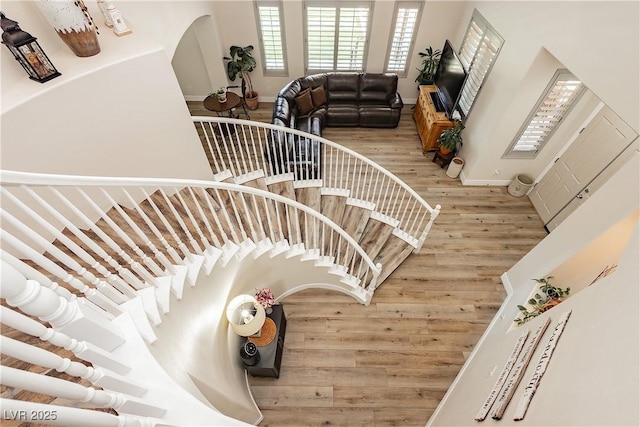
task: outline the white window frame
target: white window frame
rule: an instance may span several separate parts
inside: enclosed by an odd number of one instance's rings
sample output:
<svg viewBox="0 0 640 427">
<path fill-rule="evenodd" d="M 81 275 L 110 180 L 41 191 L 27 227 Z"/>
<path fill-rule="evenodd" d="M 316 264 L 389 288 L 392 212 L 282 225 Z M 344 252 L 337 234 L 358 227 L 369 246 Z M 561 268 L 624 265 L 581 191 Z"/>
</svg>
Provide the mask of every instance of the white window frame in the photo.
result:
<svg viewBox="0 0 640 427">
<path fill-rule="evenodd" d="M 503 158 L 535 158 L 555 132 L 585 91 L 585 85 L 566 69 L 561 69 L 556 72 L 532 111 L 505 153 Z"/>
<path fill-rule="evenodd" d="M 393 19 L 394 26 L 391 30 L 385 62 L 385 72 L 398 74 L 401 78 L 408 76 L 408 69 L 414 48 L 418 28 L 421 18 L 423 2 L 415 1 L 398 1 L 395 5 Z M 402 13 L 403 10 L 415 10 L 415 21 L 412 23 L 407 21 L 408 16 Z M 390 67 L 393 58 L 393 62 L 398 63 L 398 66 Z M 408 38 L 406 34 L 410 29 L 411 33 Z M 398 20 L 405 18 L 402 22 Z M 407 39 L 410 40 L 407 46 Z"/>
<path fill-rule="evenodd" d="M 282 1 L 278 0 L 264 1 L 266 0 L 256 0 L 254 4 L 256 20 L 261 49 L 260 48 L 263 72 L 265 76 L 288 76 L 288 63 L 286 51 L 286 41 Z M 278 33 L 273 35 L 267 32 L 267 28 L 263 28 L 263 19 L 260 9 L 262 7 L 277 8 L 278 12 L 278 16 L 277 29 L 274 21 L 274 31 Z M 282 60 L 281 66 L 274 66 L 270 64 Z M 279 38 L 280 44 L 276 38 Z M 274 51 L 280 50 L 279 53 Z M 272 56 L 271 52 L 275 52 Z"/>
<path fill-rule="evenodd" d="M 304 36 L 305 73 L 309 73 L 336 71 L 356 71 L 361 72 L 365 69 L 367 60 L 373 12 L 373 1 L 327 1 L 307 0 L 304 4 L 303 12 Z M 354 67 L 348 67 L 340 66 L 340 61 L 350 61 L 346 56 L 341 56 L 340 44 L 341 36 L 340 29 L 341 13 L 352 8 L 364 8 L 368 9 L 364 43 L 362 47 L 362 55 L 360 63 Z M 320 8 L 334 8 L 336 12 L 333 22 L 334 26 L 331 32 L 332 36 L 332 40 L 326 40 L 327 50 L 333 50 L 332 58 L 325 58 L 327 63 L 331 62 L 331 66 L 316 66 L 317 64 L 310 64 L 309 37 L 309 24 L 308 20 L 309 12 L 309 8 Z M 332 28 L 327 26 L 326 30 Z"/>
<path fill-rule="evenodd" d="M 498 33 L 478 11 L 474 9 L 472 16 L 459 51 L 459 56 L 468 75 L 466 82 L 461 92 L 459 101 L 458 108 L 465 117 L 469 115 L 480 91 L 490 72 L 501 50 L 504 40 Z"/>
</svg>

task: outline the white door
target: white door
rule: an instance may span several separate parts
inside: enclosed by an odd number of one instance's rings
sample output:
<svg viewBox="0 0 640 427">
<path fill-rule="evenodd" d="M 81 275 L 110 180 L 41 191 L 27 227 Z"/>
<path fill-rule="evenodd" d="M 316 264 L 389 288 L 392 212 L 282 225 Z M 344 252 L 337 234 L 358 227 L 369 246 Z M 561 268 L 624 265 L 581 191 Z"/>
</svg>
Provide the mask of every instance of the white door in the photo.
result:
<svg viewBox="0 0 640 427">
<path fill-rule="evenodd" d="M 634 131 L 607 107 L 604 107 L 585 128 L 571 146 L 561 156 L 532 190 L 529 196 L 545 225 L 567 206 L 577 208 L 581 203 L 571 203 L 599 173 L 603 171 L 637 136 Z M 569 213 L 563 212 L 565 217 Z"/>
</svg>

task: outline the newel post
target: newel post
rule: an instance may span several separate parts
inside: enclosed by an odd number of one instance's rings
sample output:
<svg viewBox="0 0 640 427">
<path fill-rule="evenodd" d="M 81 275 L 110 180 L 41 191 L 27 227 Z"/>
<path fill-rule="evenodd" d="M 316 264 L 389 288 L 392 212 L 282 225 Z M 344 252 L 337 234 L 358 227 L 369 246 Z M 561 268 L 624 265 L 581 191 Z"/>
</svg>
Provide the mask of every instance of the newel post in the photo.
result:
<svg viewBox="0 0 640 427">
<path fill-rule="evenodd" d="M 8 304 L 13 307 L 17 307 L 26 314 L 33 315 L 50 324 L 56 329 L 78 340 L 83 340 L 91 343 L 107 351 L 111 351 L 117 347 L 125 341 L 124 337 L 119 328 L 91 307 L 83 303 L 83 299 L 68 300 L 59 296 L 49 288 L 44 287 L 34 280 L 28 280 L 13 267 L 3 260 L 1 265 L 0 286 L 0 297 L 5 298 Z"/>
</svg>

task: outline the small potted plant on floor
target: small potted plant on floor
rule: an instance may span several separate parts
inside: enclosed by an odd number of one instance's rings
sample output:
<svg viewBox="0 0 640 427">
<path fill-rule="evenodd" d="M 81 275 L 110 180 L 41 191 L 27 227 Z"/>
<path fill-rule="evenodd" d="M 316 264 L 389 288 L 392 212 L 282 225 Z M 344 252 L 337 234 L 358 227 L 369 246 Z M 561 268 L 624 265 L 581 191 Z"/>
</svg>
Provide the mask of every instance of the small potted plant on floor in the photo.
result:
<svg viewBox="0 0 640 427">
<path fill-rule="evenodd" d="M 419 74 L 415 80 L 417 82 L 421 85 L 432 85 L 438 67 L 439 61 L 441 55 L 441 51 L 437 49 L 435 50 L 430 46 L 423 52 L 419 52 L 419 56 L 423 59 L 422 64 L 422 68 L 418 70 Z"/>
<path fill-rule="evenodd" d="M 232 81 L 239 77 L 242 81 L 241 87 L 248 109 L 255 110 L 258 106 L 258 93 L 254 91 L 249 73 L 255 69 L 256 65 L 256 59 L 252 56 L 253 46 L 249 45 L 245 47 L 235 46 L 230 46 L 230 54 L 223 59 L 227 61 L 227 72 L 228 78 Z"/>
<path fill-rule="evenodd" d="M 460 120 L 455 120 L 453 127 L 442 132 L 437 141 L 440 143 L 439 150 L 442 155 L 447 155 L 452 152 L 456 152 L 463 144 L 463 140 L 461 134 L 462 131 L 465 127 Z"/>
</svg>

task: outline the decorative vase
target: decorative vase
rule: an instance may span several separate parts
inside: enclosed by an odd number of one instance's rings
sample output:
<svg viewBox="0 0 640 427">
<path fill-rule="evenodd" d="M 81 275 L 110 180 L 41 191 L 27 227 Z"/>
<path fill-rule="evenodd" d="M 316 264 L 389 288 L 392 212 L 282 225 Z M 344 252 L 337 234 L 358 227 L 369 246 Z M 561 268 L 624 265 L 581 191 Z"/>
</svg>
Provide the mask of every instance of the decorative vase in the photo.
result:
<svg viewBox="0 0 640 427">
<path fill-rule="evenodd" d="M 223 93 L 217 93 L 217 100 L 221 103 L 225 103 L 227 100 L 227 96 L 226 92 L 221 92 Z"/>
<path fill-rule="evenodd" d="M 92 18 L 89 14 L 82 0 L 75 1 L 67 0 L 41 0 L 38 4 L 39 9 L 49 23 L 56 31 L 58 35 L 73 52 L 76 55 L 80 57 L 89 57 L 100 53 L 100 48 L 94 23 Z"/>
</svg>

